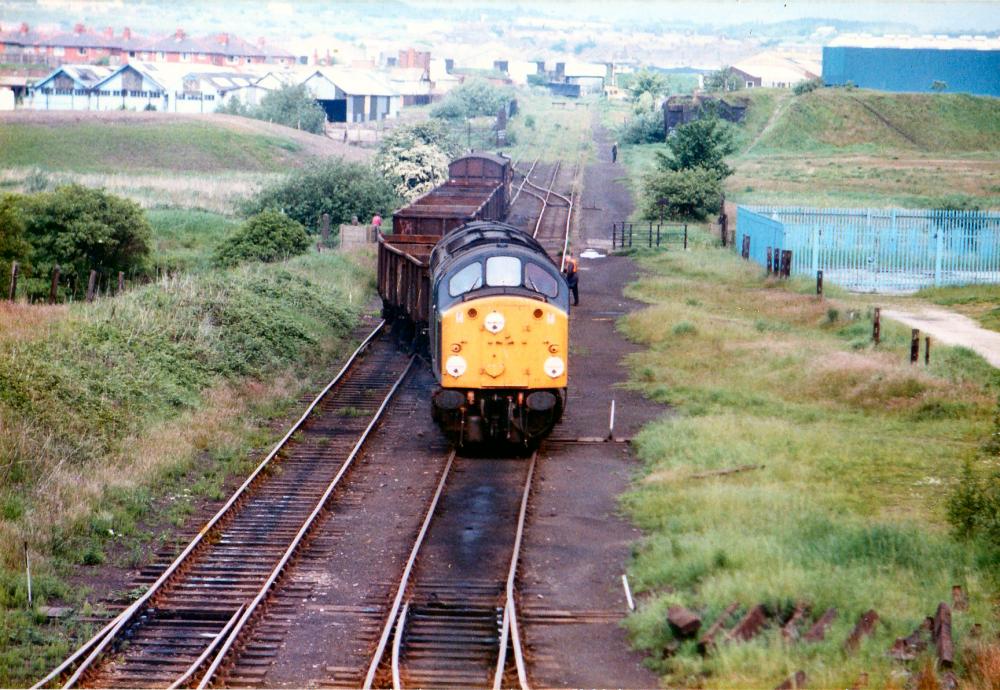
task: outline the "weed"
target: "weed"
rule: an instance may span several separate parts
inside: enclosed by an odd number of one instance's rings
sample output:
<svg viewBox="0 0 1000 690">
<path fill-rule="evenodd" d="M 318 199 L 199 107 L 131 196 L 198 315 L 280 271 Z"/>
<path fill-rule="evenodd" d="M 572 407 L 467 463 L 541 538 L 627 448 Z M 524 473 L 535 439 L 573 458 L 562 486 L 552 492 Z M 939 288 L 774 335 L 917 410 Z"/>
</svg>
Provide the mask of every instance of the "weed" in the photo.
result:
<svg viewBox="0 0 1000 690">
<path fill-rule="evenodd" d="M 697 328 L 691 323 L 687 321 L 680 321 L 672 327 L 671 332 L 676 336 L 692 335 L 697 333 Z"/>
</svg>

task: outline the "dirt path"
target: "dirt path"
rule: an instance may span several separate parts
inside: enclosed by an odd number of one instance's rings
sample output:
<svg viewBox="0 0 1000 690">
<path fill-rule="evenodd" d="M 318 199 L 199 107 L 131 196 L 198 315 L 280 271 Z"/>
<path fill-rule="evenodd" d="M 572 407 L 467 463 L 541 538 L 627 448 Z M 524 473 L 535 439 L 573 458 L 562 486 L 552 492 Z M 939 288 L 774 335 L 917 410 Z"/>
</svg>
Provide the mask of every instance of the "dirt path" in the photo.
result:
<svg viewBox="0 0 1000 690">
<path fill-rule="evenodd" d="M 790 100 L 787 96 L 778 96 L 779 99 L 765 125 L 762 129 L 741 154 L 749 154 L 758 143 L 767 133 L 773 129 L 776 123 L 785 109 Z"/>
<path fill-rule="evenodd" d="M 642 655 L 632 650 L 619 622 L 628 612 L 621 577 L 627 568 L 633 544 L 642 534 L 620 515 L 618 502 L 637 466 L 627 443 L 566 443 L 567 439 L 607 435 L 611 400 L 616 402 L 615 437 L 632 437 L 644 423 L 663 413 L 663 408 L 620 386 L 629 378 L 622 358 L 638 349 L 615 330 L 616 317 L 643 306 L 622 297 L 623 286 L 635 279 L 635 267 L 629 258 L 604 256 L 611 221 L 627 218 L 632 209 L 631 195 L 621 181 L 625 170 L 610 161 L 610 139 L 594 120 L 597 160 L 585 168 L 575 249 L 594 248 L 596 257 L 581 256 L 580 306 L 572 308 L 570 364 L 571 377 L 566 415 L 543 446 L 539 481 L 525 538 L 522 560 L 521 591 L 523 632 L 531 667 L 531 684 L 541 687 L 658 687 L 658 678 L 642 665 Z"/>
<path fill-rule="evenodd" d="M 969 348 L 979 354 L 993 366 L 1000 369 L 1000 333 L 983 328 L 969 317 L 944 309 L 933 307 L 922 307 L 917 309 L 889 308 L 881 310 L 884 316 L 918 329 L 943 343 Z"/>
</svg>

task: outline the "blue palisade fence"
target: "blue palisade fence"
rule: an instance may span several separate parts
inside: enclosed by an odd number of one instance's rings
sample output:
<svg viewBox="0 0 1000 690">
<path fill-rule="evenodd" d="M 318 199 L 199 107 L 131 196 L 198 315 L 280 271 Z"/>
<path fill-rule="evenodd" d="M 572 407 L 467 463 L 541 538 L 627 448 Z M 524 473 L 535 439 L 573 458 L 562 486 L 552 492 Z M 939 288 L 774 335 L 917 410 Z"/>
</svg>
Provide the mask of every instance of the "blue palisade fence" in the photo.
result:
<svg viewBox="0 0 1000 690">
<path fill-rule="evenodd" d="M 750 258 L 765 266 L 767 249 L 793 251 L 792 275 L 813 275 L 823 269 L 825 280 L 853 290 L 879 292 L 909 292 L 923 287 L 980 283 L 1000 283 L 1000 214 L 987 212 L 887 209 L 816 209 L 792 207 L 740 207 L 738 207 L 736 249 L 742 248 L 744 235 L 750 237 Z"/>
</svg>

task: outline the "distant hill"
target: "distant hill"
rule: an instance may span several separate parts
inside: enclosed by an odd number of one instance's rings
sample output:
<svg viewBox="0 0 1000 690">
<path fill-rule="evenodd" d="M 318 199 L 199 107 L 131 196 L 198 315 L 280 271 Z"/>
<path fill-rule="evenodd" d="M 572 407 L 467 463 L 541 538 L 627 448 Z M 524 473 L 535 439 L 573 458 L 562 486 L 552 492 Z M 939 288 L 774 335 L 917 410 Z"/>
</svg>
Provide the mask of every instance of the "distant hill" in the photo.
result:
<svg viewBox="0 0 1000 690">
<path fill-rule="evenodd" d="M 895 151 L 921 153 L 984 153 L 1000 151 L 1000 99 L 952 94 L 896 94 L 864 90 L 821 89 L 801 96 L 755 98 L 751 107 L 770 111 L 754 113 L 748 124 L 759 129 L 747 153 L 754 154 L 814 152 L 821 153 L 881 153 Z"/>
<path fill-rule="evenodd" d="M 0 167 L 36 167 L 51 171 L 102 172 L 144 171 L 195 171 L 208 174 L 215 171 L 278 172 L 303 165 L 317 157 L 343 156 L 353 160 L 366 159 L 371 152 L 337 142 L 328 138 L 261 121 L 226 115 L 189 115 L 137 112 L 18 112 L 0 114 Z"/>
</svg>

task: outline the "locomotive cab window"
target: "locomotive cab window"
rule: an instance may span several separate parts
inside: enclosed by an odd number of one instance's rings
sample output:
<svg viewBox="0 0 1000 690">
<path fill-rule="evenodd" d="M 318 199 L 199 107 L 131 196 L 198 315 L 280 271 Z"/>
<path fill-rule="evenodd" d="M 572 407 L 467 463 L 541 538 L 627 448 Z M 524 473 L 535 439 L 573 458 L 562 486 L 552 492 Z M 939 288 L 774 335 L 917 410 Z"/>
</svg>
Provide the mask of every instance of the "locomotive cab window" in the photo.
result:
<svg viewBox="0 0 1000 690">
<path fill-rule="evenodd" d="M 486 284 L 491 287 L 516 287 L 521 285 L 521 260 L 515 257 L 503 256 L 495 256 L 487 259 L 486 264 Z"/>
<path fill-rule="evenodd" d="M 478 288 L 482 286 L 482 265 L 477 261 L 466 266 L 452 276 L 449 281 L 449 296 L 456 297 L 470 291 Z"/>
<path fill-rule="evenodd" d="M 525 267 L 525 286 L 536 292 L 540 293 L 549 297 L 556 297 L 558 294 L 558 284 L 555 278 L 546 270 L 541 266 L 532 262 L 528 262 Z"/>
</svg>

